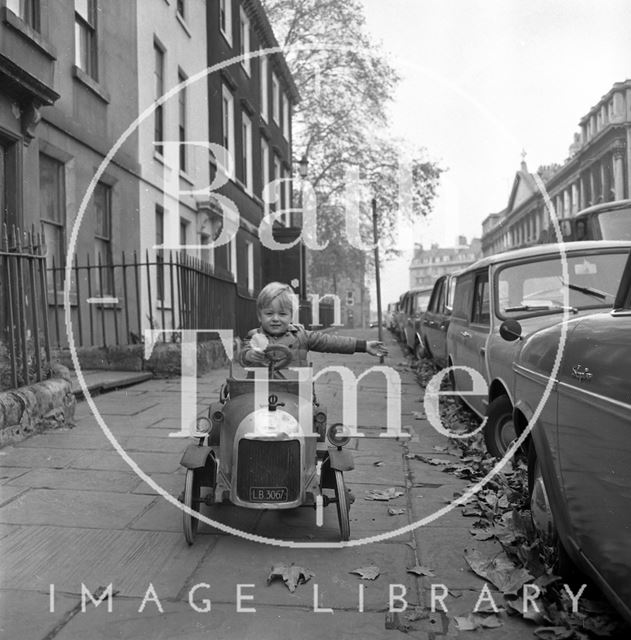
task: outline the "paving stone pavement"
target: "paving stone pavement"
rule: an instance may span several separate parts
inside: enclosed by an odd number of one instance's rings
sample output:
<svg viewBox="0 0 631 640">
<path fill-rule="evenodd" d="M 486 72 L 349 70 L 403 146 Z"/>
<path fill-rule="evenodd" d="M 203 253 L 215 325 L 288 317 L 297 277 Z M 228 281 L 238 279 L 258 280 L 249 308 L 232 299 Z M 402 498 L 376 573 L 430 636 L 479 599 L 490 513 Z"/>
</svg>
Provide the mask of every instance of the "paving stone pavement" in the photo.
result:
<svg viewBox="0 0 631 640">
<path fill-rule="evenodd" d="M 390 354 L 383 363 L 400 373 L 400 415 L 411 437 L 396 439 L 380 437 L 386 424 L 385 386 L 382 375 L 371 373 L 359 383 L 359 426 L 365 436 L 350 443 L 356 467 L 344 476 L 356 499 L 351 509 L 351 543 L 343 548 L 301 548 L 253 542 L 202 523 L 196 543 L 189 548 L 182 533 L 182 514 L 131 467 L 116 449 L 121 446 L 136 466 L 173 498 L 183 490 L 184 474 L 178 460 L 189 441 L 168 435 L 179 430 L 179 380 L 152 379 L 92 398 L 108 432 L 102 431 L 86 399 L 78 403 L 76 427 L 47 432 L 0 451 L 0 638 L 11 640 L 172 639 L 265 640 L 269 639 L 362 638 L 370 639 L 435 638 L 459 635 L 452 617 L 470 613 L 485 583 L 468 569 L 462 552 L 466 546 L 492 551 L 497 543 L 474 541 L 468 533 L 471 522 L 456 509 L 420 527 L 417 522 L 445 506 L 466 483 L 408 456 L 409 452 L 430 453 L 446 439 L 414 414 L 422 410 L 422 393 L 399 345 L 384 331 Z M 326 508 L 324 526 L 317 528 L 312 509 L 261 512 L 217 504 L 207 515 L 236 529 L 285 542 L 337 542 L 339 536 L 335 507 Z M 315 575 L 292 593 L 281 581 L 266 582 L 272 566 L 282 562 L 298 564 Z M 330 422 L 341 421 L 342 392 L 334 374 L 328 374 L 317 383 L 317 397 L 328 409 Z M 311 354 L 316 372 L 329 365 L 345 365 L 358 373 L 380 362 L 365 353 L 352 356 Z M 503 628 L 474 632 L 477 638 L 532 638 L 533 627 L 516 618 L 503 617 Z M 227 372 L 219 369 L 198 380 L 200 413 L 217 394 Z M 436 600 L 436 612 L 415 621 L 413 611 L 430 608 L 432 592 L 440 591 L 442 584 L 450 591 L 443 601 L 446 613 Z M 403 494 L 387 503 L 365 499 L 371 489 L 397 488 Z M 363 580 L 351 571 L 370 565 L 379 566 L 380 574 L 376 580 Z M 89 596 L 111 585 L 114 596 L 95 607 Z M 408 624 L 407 633 L 387 622 L 389 610 L 406 606 L 394 624 Z M 431 569 L 435 576 L 421 577 L 407 571 L 418 564 Z M 376 339 L 377 329 L 355 332 L 358 337 Z M 388 515 L 389 506 L 403 510 L 397 515 Z M 375 540 L 369 544 L 357 544 L 363 538 Z"/>
</svg>

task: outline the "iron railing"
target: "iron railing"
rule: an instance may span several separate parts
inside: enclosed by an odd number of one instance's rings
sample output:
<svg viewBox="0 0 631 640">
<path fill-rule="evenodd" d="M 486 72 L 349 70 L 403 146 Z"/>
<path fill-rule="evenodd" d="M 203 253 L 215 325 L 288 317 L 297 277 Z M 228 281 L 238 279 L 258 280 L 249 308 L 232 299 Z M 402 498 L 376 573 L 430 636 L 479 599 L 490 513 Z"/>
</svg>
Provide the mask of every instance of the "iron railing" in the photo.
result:
<svg viewBox="0 0 631 640">
<path fill-rule="evenodd" d="M 50 347 L 48 326 L 46 280 L 46 248 L 43 232 L 37 234 L 34 227 L 25 233 L 14 227 L 9 231 L 5 223 L 1 228 L 0 252 L 0 389 L 15 388 L 45 379 L 50 365 Z"/>
<path fill-rule="evenodd" d="M 151 258 L 147 251 L 142 261 L 135 252 L 130 257 L 123 253 L 117 262 L 90 259 L 89 254 L 82 265 L 76 256 L 70 269 L 71 285 L 68 298 L 75 346 L 109 346 L 142 342 L 145 329 L 188 329 L 207 330 L 211 333 L 220 329 L 232 329 L 237 337 L 245 337 L 248 331 L 259 324 L 256 313 L 256 298 L 240 289 L 229 274 L 214 268 L 208 263 L 180 252 L 158 253 Z M 54 347 L 61 348 L 68 347 L 63 281 L 68 270 L 53 263 L 48 276 L 50 324 Z M 333 320 L 332 306 L 323 302 L 320 309 L 320 324 L 327 327 Z M 300 321 L 309 327 L 311 319 L 311 310 L 308 304 L 300 309 Z M 171 339 L 165 332 L 161 338 L 166 341 Z"/>
<path fill-rule="evenodd" d="M 76 255 L 70 270 L 71 284 L 66 301 L 69 305 L 75 346 L 109 346 L 142 342 L 145 329 L 202 329 L 214 330 L 232 328 L 239 332 L 240 325 L 256 321 L 255 299 L 238 293 L 236 284 L 229 278 L 215 272 L 210 264 L 181 253 L 171 252 L 150 257 L 148 251 L 142 260 L 135 251 L 131 256 L 123 253 L 117 262 L 91 259 L 89 254 L 81 264 Z M 61 349 L 68 346 L 63 283 L 68 269 L 53 264 L 49 271 L 49 301 L 50 323 L 54 346 Z M 165 332 L 161 338 L 166 341 L 171 339 Z"/>
</svg>

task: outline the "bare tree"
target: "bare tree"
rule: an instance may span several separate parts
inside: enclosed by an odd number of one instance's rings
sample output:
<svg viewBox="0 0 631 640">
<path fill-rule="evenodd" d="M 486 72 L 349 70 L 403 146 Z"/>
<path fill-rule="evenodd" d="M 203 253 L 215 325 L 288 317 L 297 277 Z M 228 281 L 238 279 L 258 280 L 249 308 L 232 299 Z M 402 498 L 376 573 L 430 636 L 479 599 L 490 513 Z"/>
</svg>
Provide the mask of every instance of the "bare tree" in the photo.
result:
<svg viewBox="0 0 631 640">
<path fill-rule="evenodd" d="M 366 241 L 371 239 L 370 199 L 376 197 L 379 216 L 379 231 L 386 254 L 396 253 L 395 232 L 402 216 L 411 221 L 430 212 L 442 169 L 428 158 L 424 149 L 413 149 L 402 158 L 404 142 L 389 136 L 387 110 L 400 79 L 398 74 L 366 32 L 361 4 L 355 0 L 262 0 L 301 95 L 301 100 L 294 114 L 294 148 L 297 155 L 307 154 L 309 161 L 309 180 L 317 193 L 319 238 L 330 243 L 326 250 L 310 252 L 310 278 L 323 278 L 328 274 L 361 275 L 371 264 L 371 254 L 350 245 L 344 229 L 344 196 L 348 188 L 348 171 L 351 166 L 359 167 L 359 174 L 364 186 L 364 200 L 358 209 L 360 233 Z"/>
</svg>

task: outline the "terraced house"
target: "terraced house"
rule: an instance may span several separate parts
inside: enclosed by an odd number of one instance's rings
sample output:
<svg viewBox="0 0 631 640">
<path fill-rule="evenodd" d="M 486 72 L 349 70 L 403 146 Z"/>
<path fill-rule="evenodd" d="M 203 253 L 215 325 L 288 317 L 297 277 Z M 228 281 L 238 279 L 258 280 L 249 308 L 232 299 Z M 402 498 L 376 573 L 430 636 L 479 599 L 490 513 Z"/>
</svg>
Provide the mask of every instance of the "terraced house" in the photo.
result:
<svg viewBox="0 0 631 640">
<path fill-rule="evenodd" d="M 0 0 L 0 224 L 43 231 L 47 252 L 46 309 L 53 346 L 67 347 L 62 290 L 70 272 L 69 298 L 75 341 L 78 346 L 123 344 L 140 341 L 147 328 L 233 328 L 239 333 L 254 323 L 254 299 L 263 282 L 281 275 L 276 253 L 263 252 L 257 231 L 267 212 L 292 207 L 291 113 L 299 96 L 282 54 L 247 57 L 278 45 L 259 0 Z M 240 226 L 229 242 L 212 247 L 225 230 L 222 202 L 234 203 Z M 296 237 L 289 211 L 274 222 L 278 239 Z M 263 187 L 276 179 L 287 181 L 273 185 L 266 199 Z"/>
</svg>

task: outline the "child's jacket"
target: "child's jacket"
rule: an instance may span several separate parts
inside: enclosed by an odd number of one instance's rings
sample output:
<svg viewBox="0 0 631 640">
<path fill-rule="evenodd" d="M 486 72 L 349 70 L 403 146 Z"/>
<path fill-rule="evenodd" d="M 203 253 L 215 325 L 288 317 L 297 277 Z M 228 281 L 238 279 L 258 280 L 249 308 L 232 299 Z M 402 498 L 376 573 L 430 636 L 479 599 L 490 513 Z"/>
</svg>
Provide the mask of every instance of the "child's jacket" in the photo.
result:
<svg viewBox="0 0 631 640">
<path fill-rule="evenodd" d="M 272 336 L 265 334 L 270 344 L 283 344 L 291 350 L 293 358 L 290 366 L 303 367 L 308 366 L 307 355 L 308 351 L 347 354 L 366 351 L 366 341 L 350 337 L 327 334 L 322 332 L 306 330 L 302 325 L 290 324 L 288 331 L 282 336 Z M 261 328 L 250 330 L 239 355 L 240 364 L 244 366 L 251 366 L 255 363 L 248 361 L 248 354 L 251 350 L 250 339 L 257 333 L 263 333 Z"/>
</svg>

